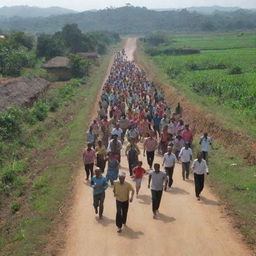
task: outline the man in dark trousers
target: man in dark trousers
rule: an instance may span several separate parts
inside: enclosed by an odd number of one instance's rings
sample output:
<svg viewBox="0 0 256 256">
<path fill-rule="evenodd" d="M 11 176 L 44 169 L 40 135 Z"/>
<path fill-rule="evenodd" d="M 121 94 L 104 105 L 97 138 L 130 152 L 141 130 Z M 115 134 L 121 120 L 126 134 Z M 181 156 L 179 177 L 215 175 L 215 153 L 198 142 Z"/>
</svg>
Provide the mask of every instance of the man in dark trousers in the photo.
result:
<svg viewBox="0 0 256 256">
<path fill-rule="evenodd" d="M 203 158 L 203 155 L 201 151 L 197 156 L 197 159 L 195 159 L 192 165 L 192 170 L 194 174 L 195 190 L 197 200 L 200 200 L 200 194 L 202 191 L 204 187 L 204 180 L 205 174 L 209 175 L 208 167 L 206 162 Z"/>
<path fill-rule="evenodd" d="M 172 152 L 173 147 L 172 146 L 168 146 L 168 151 L 164 154 L 163 161 L 163 165 L 165 168 L 166 173 L 168 177 L 168 185 L 169 189 L 170 189 L 173 183 L 173 173 L 175 166 L 175 164 L 177 160 L 175 154 L 173 153 Z"/>
<path fill-rule="evenodd" d="M 149 173 L 148 189 L 149 188 L 151 188 L 152 199 L 152 204 L 153 218 L 155 218 L 156 219 L 162 196 L 163 188 L 164 188 L 166 192 L 167 188 L 167 177 L 165 173 L 161 171 L 160 170 L 160 164 L 156 164 L 158 163 L 154 164 L 154 170 Z M 152 185 L 151 183 L 152 180 Z"/>
<path fill-rule="evenodd" d="M 102 175 L 102 171 L 98 166 L 95 170 L 95 175 L 91 180 L 91 185 L 93 189 L 93 204 L 95 209 L 95 213 L 98 214 L 99 212 L 99 218 L 102 219 L 103 215 L 104 204 L 105 196 L 105 191 L 108 187 L 108 184 L 106 178 Z"/>
<path fill-rule="evenodd" d="M 133 200 L 134 193 L 134 189 L 130 183 L 126 182 L 125 181 L 126 174 L 124 173 L 120 173 L 119 176 L 119 182 L 115 182 L 113 191 L 116 198 L 116 206 L 117 210 L 116 217 L 116 225 L 118 228 L 117 232 L 119 233 L 122 232 L 122 226 L 127 224 L 126 223 L 128 210 L 129 206 L 129 202 L 131 203 Z M 130 191 L 131 193 L 131 198 L 130 195 Z"/>
</svg>

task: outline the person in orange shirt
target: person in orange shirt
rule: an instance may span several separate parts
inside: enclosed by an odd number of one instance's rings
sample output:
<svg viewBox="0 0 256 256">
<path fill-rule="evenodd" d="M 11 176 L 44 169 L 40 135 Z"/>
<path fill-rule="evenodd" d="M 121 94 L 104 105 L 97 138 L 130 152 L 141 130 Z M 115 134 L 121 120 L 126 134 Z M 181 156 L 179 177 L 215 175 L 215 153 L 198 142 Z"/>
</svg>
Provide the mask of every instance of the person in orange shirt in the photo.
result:
<svg viewBox="0 0 256 256">
<path fill-rule="evenodd" d="M 139 161 L 138 164 L 133 170 L 135 183 L 136 183 L 136 195 L 138 198 L 138 194 L 141 187 L 141 184 L 143 176 L 146 172 L 147 171 L 143 168 L 142 167 L 142 161 Z"/>
</svg>

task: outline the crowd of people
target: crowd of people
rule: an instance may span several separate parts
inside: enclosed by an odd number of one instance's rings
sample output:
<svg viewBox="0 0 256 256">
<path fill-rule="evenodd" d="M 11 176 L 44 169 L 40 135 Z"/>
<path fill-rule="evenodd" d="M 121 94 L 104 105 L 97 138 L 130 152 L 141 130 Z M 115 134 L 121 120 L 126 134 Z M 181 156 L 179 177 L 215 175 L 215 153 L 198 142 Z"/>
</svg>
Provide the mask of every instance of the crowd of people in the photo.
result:
<svg viewBox="0 0 256 256">
<path fill-rule="evenodd" d="M 97 117 L 90 125 L 87 134 L 87 147 L 84 151 L 83 158 L 87 180 L 93 188 L 94 207 L 101 220 L 103 216 L 103 211 L 105 195 L 105 191 L 109 186 L 113 187 L 117 210 L 116 221 L 118 232 L 122 232 L 122 226 L 126 224 L 129 202 L 133 201 L 135 191 L 132 185 L 125 181 L 126 174 L 120 165 L 121 161 L 121 152 L 124 152 L 129 168 L 129 174 L 134 180 L 136 188 L 136 195 L 138 196 L 143 176 L 148 173 L 148 186 L 151 190 L 153 218 L 157 218 L 163 190 L 171 189 L 173 182 L 173 174 L 176 163 L 181 163 L 183 180 L 188 179 L 192 169 L 194 176 L 196 198 L 200 201 L 200 194 L 203 190 L 205 173 L 208 173 L 208 153 L 212 144 L 211 139 L 206 132 L 200 139 L 201 151 L 197 154 L 197 158 L 192 162 L 193 156 L 192 151 L 193 133 L 189 125 L 185 123 L 182 117 L 183 109 L 179 103 L 175 109 L 171 109 L 166 102 L 163 91 L 147 80 L 145 72 L 139 69 L 134 61 L 128 61 L 124 49 L 116 54 L 109 76 L 102 90 Z M 164 171 L 161 171 L 161 163 L 155 163 L 155 154 L 162 155 Z M 141 150 L 146 157 L 148 168 L 144 166 L 140 158 Z"/>
</svg>

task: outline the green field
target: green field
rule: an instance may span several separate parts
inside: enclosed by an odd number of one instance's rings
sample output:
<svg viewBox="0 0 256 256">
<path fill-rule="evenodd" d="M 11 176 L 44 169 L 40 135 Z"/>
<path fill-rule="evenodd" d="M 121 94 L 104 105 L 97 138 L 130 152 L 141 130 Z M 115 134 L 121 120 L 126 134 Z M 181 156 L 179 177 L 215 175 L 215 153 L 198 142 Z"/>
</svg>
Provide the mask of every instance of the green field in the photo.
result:
<svg viewBox="0 0 256 256">
<path fill-rule="evenodd" d="M 200 95 L 203 100 L 202 104 L 211 104 L 212 108 L 220 105 L 228 110 L 222 111 L 226 113 L 229 112 L 237 116 L 230 121 L 239 126 L 241 122 L 246 122 L 246 126 L 251 134 L 256 134 L 256 98 L 256 35 L 253 33 L 233 33 L 231 34 L 207 34 L 185 35 L 168 35 L 163 43 L 156 47 L 152 47 L 152 45 L 145 44 L 145 49 L 157 49 L 158 55 L 153 56 L 153 60 L 160 69 L 167 77 L 177 88 L 187 92 L 191 98 L 195 97 L 197 103 Z M 175 55 L 164 55 L 165 49 L 196 49 L 201 51 L 197 54 Z M 215 112 L 219 112 L 219 109 L 215 110 Z"/>
</svg>

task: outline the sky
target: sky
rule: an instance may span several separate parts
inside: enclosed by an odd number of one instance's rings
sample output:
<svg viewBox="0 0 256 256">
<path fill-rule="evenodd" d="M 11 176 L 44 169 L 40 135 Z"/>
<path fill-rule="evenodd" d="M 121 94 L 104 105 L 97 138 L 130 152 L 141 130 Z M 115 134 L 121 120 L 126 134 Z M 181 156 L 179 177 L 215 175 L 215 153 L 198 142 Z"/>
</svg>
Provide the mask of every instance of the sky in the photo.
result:
<svg viewBox="0 0 256 256">
<path fill-rule="evenodd" d="M 43 7 L 57 6 L 71 9 L 79 11 L 82 11 L 94 9 L 103 9 L 107 7 L 118 7 L 123 6 L 127 3 L 137 6 L 146 7 L 151 9 L 174 8 L 182 8 L 194 6 L 210 6 L 214 5 L 227 6 L 236 6 L 244 8 L 256 8 L 256 0 L 129 0 L 68 0 L 0 0 L 0 7 L 4 6 L 25 5 Z"/>
</svg>

